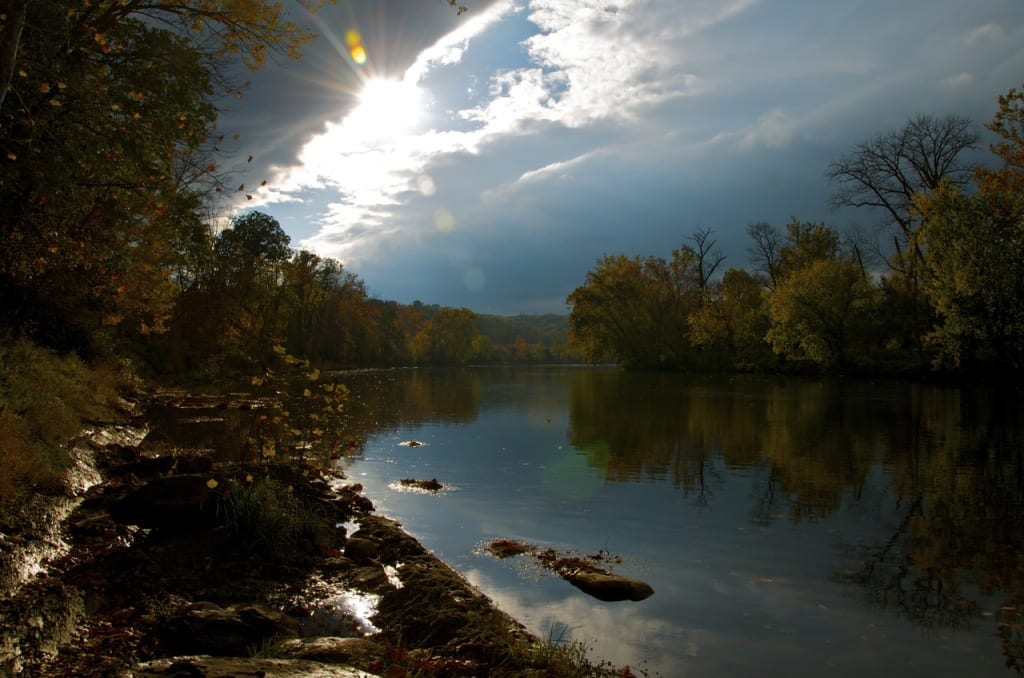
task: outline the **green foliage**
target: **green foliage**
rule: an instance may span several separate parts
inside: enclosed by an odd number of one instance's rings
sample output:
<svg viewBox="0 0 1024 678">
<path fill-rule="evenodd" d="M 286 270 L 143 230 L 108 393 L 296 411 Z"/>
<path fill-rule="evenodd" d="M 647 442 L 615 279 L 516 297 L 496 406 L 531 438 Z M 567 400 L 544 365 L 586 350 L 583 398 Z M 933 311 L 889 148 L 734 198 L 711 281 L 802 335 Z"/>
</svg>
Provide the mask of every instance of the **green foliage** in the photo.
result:
<svg viewBox="0 0 1024 678">
<path fill-rule="evenodd" d="M 55 489 L 60 485 L 63 470 L 68 462 L 67 443 L 80 432 L 86 421 L 110 421 L 114 415 L 113 405 L 117 395 L 118 379 L 109 370 L 91 369 L 75 356 L 63 356 L 38 347 L 23 339 L 13 340 L 7 335 L 0 343 L 0 469 L 0 504 L 14 505 L 33 491 Z"/>
<path fill-rule="evenodd" d="M 718 350 L 725 354 L 720 362 L 736 368 L 764 367 L 770 363 L 768 345 L 764 339 L 769 323 L 765 301 L 766 292 L 760 283 L 743 269 L 728 269 L 720 284 L 713 286 L 706 303 L 689 317 L 691 337 L 696 345 L 711 350 Z"/>
<path fill-rule="evenodd" d="M 699 260 L 691 248 L 685 247 L 674 252 L 672 261 L 652 257 L 644 259 L 622 255 L 602 257 L 588 274 L 584 283 L 570 294 L 566 302 L 571 306 L 569 340 L 571 345 L 590 363 L 612 360 L 632 368 L 678 368 L 695 364 L 687 332 L 687 316 L 699 305 L 703 292 L 700 287 Z"/>
<path fill-rule="evenodd" d="M 940 319 L 930 336 L 939 345 L 941 362 L 953 366 L 1003 366 L 1018 370 L 1024 368 L 1024 195 L 995 188 L 971 196 L 946 183 L 934 194 L 919 197 L 918 205 L 925 222 L 923 237 L 927 269 L 926 292 Z"/>
<path fill-rule="evenodd" d="M 844 368 L 864 355 L 874 337 L 873 326 L 876 321 L 880 299 L 878 290 L 855 263 L 829 259 L 820 259 L 786 277 L 778 286 L 768 303 L 772 326 L 765 336 L 776 352 L 788 356 L 808 359 L 827 368 Z"/>
</svg>

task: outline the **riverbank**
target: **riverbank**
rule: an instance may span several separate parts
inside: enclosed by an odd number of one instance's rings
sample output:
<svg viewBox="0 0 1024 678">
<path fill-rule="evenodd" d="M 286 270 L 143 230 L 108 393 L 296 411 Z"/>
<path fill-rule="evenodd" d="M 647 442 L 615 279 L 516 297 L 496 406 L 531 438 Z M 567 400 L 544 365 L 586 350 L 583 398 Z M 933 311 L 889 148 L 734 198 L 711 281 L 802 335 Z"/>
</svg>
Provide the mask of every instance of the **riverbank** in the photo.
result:
<svg viewBox="0 0 1024 678">
<path fill-rule="evenodd" d="M 62 496 L 40 497 L 2 525 L 0 569 L 4 588 L 0 608 L 0 674 L 35 676 L 225 676 L 248 672 L 266 676 L 437 675 L 623 675 L 586 662 L 582 647 L 547 643 L 535 638 L 390 519 L 376 515 L 372 501 L 345 479 L 304 463 L 252 466 L 216 462 L 199 452 L 170 447 L 138 419 L 129 425 L 89 431 L 73 445 L 76 464 Z M 260 495 L 277 506 L 253 532 L 240 530 L 239 498 L 261 483 L 288 494 Z M 271 532 L 266 523 L 288 513 L 287 502 L 318 521 L 315 529 Z"/>
</svg>

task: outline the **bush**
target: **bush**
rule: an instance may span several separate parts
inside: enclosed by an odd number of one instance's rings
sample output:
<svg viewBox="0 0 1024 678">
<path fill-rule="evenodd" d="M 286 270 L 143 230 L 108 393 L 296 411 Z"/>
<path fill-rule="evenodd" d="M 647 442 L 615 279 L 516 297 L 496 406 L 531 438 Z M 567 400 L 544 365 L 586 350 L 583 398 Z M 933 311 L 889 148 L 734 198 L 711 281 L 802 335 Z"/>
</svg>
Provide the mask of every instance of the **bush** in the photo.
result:
<svg viewBox="0 0 1024 678">
<path fill-rule="evenodd" d="M 61 355 L 38 347 L 26 340 L 0 336 L 0 469 L 0 508 L 5 509 L 18 503 L 34 491 L 55 491 L 61 487 L 64 469 L 68 464 L 67 446 L 70 440 L 79 433 L 86 422 L 112 420 L 119 378 L 110 370 L 90 368 L 75 356 Z"/>
<path fill-rule="evenodd" d="M 259 478 L 242 482 L 234 482 L 225 495 L 225 507 L 228 529 L 233 538 L 265 553 L 270 560 L 284 560 L 294 556 L 321 550 L 329 545 L 328 521 L 325 515 L 296 497 L 291 488 L 272 478 Z"/>
</svg>

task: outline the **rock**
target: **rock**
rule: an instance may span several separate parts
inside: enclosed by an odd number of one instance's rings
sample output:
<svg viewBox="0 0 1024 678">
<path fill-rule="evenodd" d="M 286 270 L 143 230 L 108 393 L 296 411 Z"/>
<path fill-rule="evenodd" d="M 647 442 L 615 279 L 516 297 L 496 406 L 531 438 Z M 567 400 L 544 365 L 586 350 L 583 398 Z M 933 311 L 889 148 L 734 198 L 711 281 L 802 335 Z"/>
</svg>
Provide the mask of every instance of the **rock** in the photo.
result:
<svg viewBox="0 0 1024 678">
<path fill-rule="evenodd" d="M 378 557 L 379 545 L 374 541 L 359 537 L 352 537 L 347 540 L 345 544 L 344 553 L 346 557 L 355 563 L 360 564 L 365 564 Z"/>
<path fill-rule="evenodd" d="M 244 676 L 262 676 L 266 678 L 364 678 L 372 675 L 350 667 L 328 664 L 302 659 L 284 659 L 190 656 L 151 660 L 135 666 L 133 674 L 136 678 L 233 678 Z"/>
<path fill-rule="evenodd" d="M 194 606 L 182 614 L 169 620 L 165 626 L 157 632 L 161 642 L 173 652 L 180 654 L 198 654 L 219 656 L 250 655 L 254 649 L 271 639 L 297 637 L 300 633 L 300 627 L 296 620 L 277 610 L 258 605 L 241 605 L 224 608 L 205 604 Z"/>
<path fill-rule="evenodd" d="M 312 660 L 328 664 L 344 664 L 369 670 L 385 658 L 386 650 L 379 644 L 368 639 L 353 637 L 318 637 L 286 640 L 277 647 L 281 655 L 287 658 Z"/>
<path fill-rule="evenodd" d="M 427 480 L 409 479 L 401 479 L 399 482 L 401 486 L 415 488 L 430 492 L 436 493 L 443 489 L 443 485 L 435 478 Z"/>
<path fill-rule="evenodd" d="M 148 528 L 207 528 L 222 524 L 224 512 L 219 510 L 220 494 L 215 487 L 211 488 L 212 475 L 198 474 L 170 476 L 154 480 L 130 493 L 110 506 L 110 515 L 116 522 Z"/>
<path fill-rule="evenodd" d="M 356 567 L 349 573 L 348 580 L 356 589 L 367 591 L 378 591 L 390 585 L 387 574 L 383 568 L 378 565 L 365 565 L 367 566 Z"/>
<path fill-rule="evenodd" d="M 648 597 L 653 594 L 653 588 L 645 582 L 614 575 L 582 570 L 578 570 L 564 575 L 565 579 L 584 592 L 600 600 L 612 602 L 624 600 L 639 601 Z"/>
</svg>

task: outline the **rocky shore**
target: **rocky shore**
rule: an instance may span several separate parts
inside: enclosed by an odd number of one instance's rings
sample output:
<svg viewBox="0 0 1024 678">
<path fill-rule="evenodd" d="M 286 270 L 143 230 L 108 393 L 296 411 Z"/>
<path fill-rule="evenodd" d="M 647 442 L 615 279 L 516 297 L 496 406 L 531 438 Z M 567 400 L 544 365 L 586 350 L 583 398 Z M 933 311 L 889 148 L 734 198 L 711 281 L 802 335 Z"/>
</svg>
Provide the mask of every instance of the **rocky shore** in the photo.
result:
<svg viewBox="0 0 1024 678">
<path fill-rule="evenodd" d="M 112 426 L 86 432 L 76 444 L 66 495 L 45 497 L 5 518 L 0 531 L 0 675 L 47 676 L 344 676 L 621 675 L 587 664 L 582 656 L 561 656 L 531 634 L 389 519 L 377 515 L 361 487 L 306 463 L 295 462 L 249 467 L 215 461 L 203 454 L 158 443 L 141 421 L 132 426 Z M 298 541 L 251 538 L 232 528 L 238 493 L 262 478 L 271 479 L 321 522 L 316 537 Z"/>
</svg>

